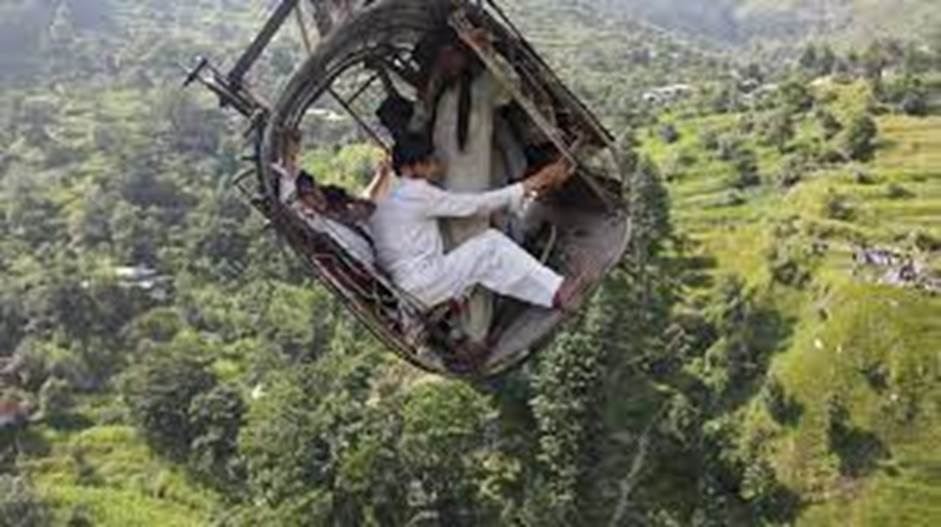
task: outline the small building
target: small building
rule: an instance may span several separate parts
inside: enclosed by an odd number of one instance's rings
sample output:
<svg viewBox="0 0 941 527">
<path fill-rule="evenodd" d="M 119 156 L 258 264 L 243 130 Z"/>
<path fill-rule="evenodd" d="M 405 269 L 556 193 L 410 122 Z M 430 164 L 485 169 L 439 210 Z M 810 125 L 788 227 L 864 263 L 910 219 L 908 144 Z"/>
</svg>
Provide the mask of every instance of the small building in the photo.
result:
<svg viewBox="0 0 941 527">
<path fill-rule="evenodd" d="M 674 85 L 664 86 L 652 89 L 644 93 L 642 96 L 643 101 L 652 105 L 668 105 L 690 97 L 694 94 L 695 90 L 692 86 L 685 84 L 676 84 Z"/>
<path fill-rule="evenodd" d="M 159 274 L 157 270 L 144 266 L 122 266 L 114 268 L 114 273 L 122 288 L 139 290 L 148 294 L 156 301 L 164 301 L 169 297 L 170 289 L 172 286 L 172 277 Z"/>
<path fill-rule="evenodd" d="M 329 123 L 345 122 L 349 118 L 330 109 L 318 108 L 314 108 L 309 111 L 310 115 L 318 119 L 320 119 Z"/>
</svg>

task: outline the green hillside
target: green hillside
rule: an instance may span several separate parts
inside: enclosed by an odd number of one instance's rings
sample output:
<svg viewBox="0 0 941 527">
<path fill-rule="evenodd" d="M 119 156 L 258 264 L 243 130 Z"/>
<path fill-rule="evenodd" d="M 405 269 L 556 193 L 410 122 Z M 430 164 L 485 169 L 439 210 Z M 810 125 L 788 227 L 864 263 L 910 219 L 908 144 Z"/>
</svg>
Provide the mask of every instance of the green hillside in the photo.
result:
<svg viewBox="0 0 941 527">
<path fill-rule="evenodd" d="M 936 37 L 940 18 L 936 3 L 930 0 L 603 0 L 599 4 L 615 13 L 625 13 L 629 16 L 677 32 L 731 45 L 754 44 L 758 43 L 791 46 L 806 39 L 838 40 L 851 45 L 866 44 L 875 37 L 888 38 L 902 36 L 928 38 Z"/>
<path fill-rule="evenodd" d="M 810 27 L 812 32 L 807 36 L 828 38 L 835 33 L 840 34 L 854 43 L 864 42 L 876 36 L 887 37 L 902 35 L 927 37 L 935 35 L 940 16 L 933 2 L 922 0 L 887 1 L 883 0 L 863 0 L 824 2 L 816 2 L 801 0 L 774 2 L 763 0 L 752 0 L 743 3 L 738 12 L 739 16 L 756 24 L 761 23 L 767 24 L 775 17 L 787 16 L 787 13 L 796 13 L 796 19 Z"/>
<path fill-rule="evenodd" d="M 762 116 L 732 114 L 689 119 L 664 117 L 677 125 L 681 139 L 670 146 L 655 137 L 644 141 L 644 147 L 663 166 L 677 166 L 670 188 L 679 227 L 689 234 L 696 257 L 712 263 L 703 270 L 715 281 L 730 273 L 740 277 L 785 320 L 789 330 L 767 368 L 793 415 L 778 416 L 761 396 L 736 411 L 743 425 L 740 443 L 756 447 L 787 486 L 797 491 L 807 503 L 798 525 L 935 525 L 941 518 L 937 500 L 941 487 L 936 473 L 940 460 L 934 447 L 941 432 L 938 344 L 941 340 L 941 302 L 935 281 L 935 294 L 903 286 L 874 283 L 884 271 L 867 270 L 854 261 L 854 253 L 867 245 L 885 247 L 910 255 L 929 272 L 936 271 L 941 225 L 941 118 L 878 117 L 879 147 L 872 162 L 803 170 L 798 181 L 783 187 L 782 172 L 788 169 L 780 150 L 746 140 L 756 150 L 761 181 L 743 192 L 735 188 L 736 171 L 701 144 L 704 130 L 721 135 L 736 134 L 743 120 Z M 857 104 L 861 92 L 851 85 L 823 88 L 819 94 L 834 113 Z M 792 148 L 824 140 L 813 116 L 798 117 Z M 835 213 L 833 201 L 837 195 L 847 210 Z"/>
</svg>

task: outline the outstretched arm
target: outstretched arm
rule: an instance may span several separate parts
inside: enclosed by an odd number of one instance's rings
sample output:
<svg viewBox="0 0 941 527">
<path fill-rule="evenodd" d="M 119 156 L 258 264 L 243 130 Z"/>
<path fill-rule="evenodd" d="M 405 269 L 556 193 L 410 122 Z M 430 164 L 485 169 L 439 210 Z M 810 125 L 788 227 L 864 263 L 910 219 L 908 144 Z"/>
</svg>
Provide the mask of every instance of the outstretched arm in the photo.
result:
<svg viewBox="0 0 941 527">
<path fill-rule="evenodd" d="M 424 197 L 426 205 L 426 214 L 430 217 L 469 217 L 481 215 L 488 215 L 515 205 L 528 195 L 535 196 L 544 194 L 565 182 L 572 172 L 563 160 L 546 167 L 533 176 L 520 183 L 497 190 L 483 193 L 459 193 L 449 192 L 430 185 L 426 185 L 426 193 Z"/>
<path fill-rule="evenodd" d="M 483 193 L 459 193 L 447 191 L 428 185 L 424 198 L 426 215 L 435 218 L 459 218 L 488 215 L 507 208 L 524 197 L 525 189 L 522 183 Z"/>
<path fill-rule="evenodd" d="M 361 194 L 361 198 L 374 202 L 378 201 L 387 195 L 393 180 L 393 173 L 389 159 L 385 158 L 379 164 L 372 180 L 367 187 Z"/>
</svg>

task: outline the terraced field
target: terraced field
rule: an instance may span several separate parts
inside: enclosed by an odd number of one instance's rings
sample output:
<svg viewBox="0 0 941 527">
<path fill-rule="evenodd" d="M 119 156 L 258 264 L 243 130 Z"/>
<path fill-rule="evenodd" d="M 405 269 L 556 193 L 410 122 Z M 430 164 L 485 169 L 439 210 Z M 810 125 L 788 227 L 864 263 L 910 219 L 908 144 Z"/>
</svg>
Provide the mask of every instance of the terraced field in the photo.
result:
<svg viewBox="0 0 941 527">
<path fill-rule="evenodd" d="M 181 470 L 153 453 L 132 427 L 120 425 L 101 425 L 86 427 L 91 423 L 107 422 L 116 407 L 104 400 L 90 400 L 71 416 L 72 423 L 58 423 L 56 427 L 45 427 L 36 432 L 39 436 L 31 443 L 45 445 L 45 456 L 30 456 L 23 466 L 42 497 L 51 507 L 54 525 L 65 525 L 85 519 L 97 525 L 146 526 L 178 526 L 207 525 L 220 502 L 218 495 L 201 487 Z"/>
<path fill-rule="evenodd" d="M 783 424 L 771 417 L 765 406 L 755 400 L 738 411 L 746 425 L 742 443 L 757 444 L 782 481 L 805 501 L 799 525 L 872 525 L 927 526 L 941 523 L 941 375 L 941 297 L 903 281 L 884 283 L 888 269 L 858 262 L 863 247 L 879 248 L 915 265 L 920 280 L 937 280 L 941 232 L 941 115 L 921 118 L 887 115 L 878 117 L 879 141 L 875 158 L 869 163 L 841 164 L 803 171 L 799 182 L 787 188 L 774 181 L 785 160 L 777 150 L 746 139 L 757 155 L 762 184 L 741 191 L 731 188 L 732 166 L 701 146 L 700 138 L 705 129 L 723 133 L 740 126 L 741 115 L 667 119 L 677 127 L 681 139 L 670 145 L 658 136 L 656 127 L 642 134 L 644 150 L 666 168 L 678 223 L 704 261 L 716 262 L 705 271 L 713 278 L 731 274 L 741 277 L 785 321 L 788 336 L 780 341 L 767 375 L 778 379 L 793 409 L 793 419 Z M 829 107 L 837 115 L 856 104 L 856 87 L 842 87 Z M 793 145 L 817 141 L 820 133 L 809 116 L 799 123 Z M 776 263 L 786 260 L 797 279 L 783 284 Z M 703 294 L 703 287 L 690 289 L 689 295 Z"/>
</svg>

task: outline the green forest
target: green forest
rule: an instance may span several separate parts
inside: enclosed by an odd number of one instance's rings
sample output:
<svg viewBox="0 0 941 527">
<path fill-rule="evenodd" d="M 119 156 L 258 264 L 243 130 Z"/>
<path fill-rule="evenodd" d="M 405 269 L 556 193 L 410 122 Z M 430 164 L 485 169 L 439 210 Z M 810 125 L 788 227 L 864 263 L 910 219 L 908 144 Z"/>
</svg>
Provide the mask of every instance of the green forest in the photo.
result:
<svg viewBox="0 0 941 527">
<path fill-rule="evenodd" d="M 276 3 L 262 0 L 0 0 L 0 527 L 69 526 L 667 526 L 941 526 L 941 11 L 934 0 L 596 0 L 526 0 L 499 2 L 557 73 L 616 136 L 630 170 L 623 192 L 634 229 L 627 254 L 584 309 L 548 346 L 511 373 L 475 382 L 427 374 L 399 358 L 371 335 L 283 244 L 236 186 L 250 156 L 243 119 L 198 87 L 183 89 L 184 69 L 200 54 L 229 67 L 261 27 Z M 354 123 L 327 110 L 311 119 L 303 165 L 339 184 L 364 185 L 380 155 Z M 296 26 L 286 25 L 248 77 L 262 98 L 272 101 L 307 54 Z"/>
</svg>

